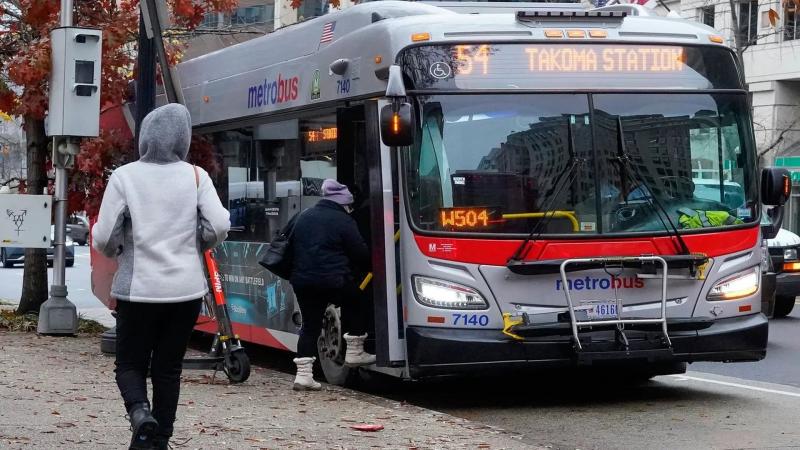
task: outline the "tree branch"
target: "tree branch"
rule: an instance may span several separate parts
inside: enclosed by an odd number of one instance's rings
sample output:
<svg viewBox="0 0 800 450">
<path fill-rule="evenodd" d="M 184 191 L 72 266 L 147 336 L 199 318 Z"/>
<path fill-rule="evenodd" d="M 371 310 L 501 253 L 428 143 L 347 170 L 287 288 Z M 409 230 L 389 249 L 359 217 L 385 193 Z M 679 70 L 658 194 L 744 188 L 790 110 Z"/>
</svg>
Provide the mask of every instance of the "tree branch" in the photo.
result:
<svg viewBox="0 0 800 450">
<path fill-rule="evenodd" d="M 763 156 L 767 153 L 775 148 L 783 141 L 786 134 L 790 131 L 795 131 L 794 127 L 800 120 L 800 118 L 794 120 L 791 124 L 781 131 L 778 136 L 773 142 L 773 143 L 763 150 L 758 154 L 759 158 Z"/>
</svg>

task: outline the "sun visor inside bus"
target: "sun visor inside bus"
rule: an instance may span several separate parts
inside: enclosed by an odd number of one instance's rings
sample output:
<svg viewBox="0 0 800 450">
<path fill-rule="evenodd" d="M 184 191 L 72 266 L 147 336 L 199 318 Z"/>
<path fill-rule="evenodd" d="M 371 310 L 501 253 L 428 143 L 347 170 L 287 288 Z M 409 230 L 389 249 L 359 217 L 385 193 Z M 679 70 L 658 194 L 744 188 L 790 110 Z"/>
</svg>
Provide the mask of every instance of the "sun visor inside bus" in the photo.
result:
<svg viewBox="0 0 800 450">
<path fill-rule="evenodd" d="M 298 139 L 299 135 L 299 121 L 296 119 L 282 121 L 259 125 L 254 128 L 254 140 L 277 140 Z"/>
</svg>

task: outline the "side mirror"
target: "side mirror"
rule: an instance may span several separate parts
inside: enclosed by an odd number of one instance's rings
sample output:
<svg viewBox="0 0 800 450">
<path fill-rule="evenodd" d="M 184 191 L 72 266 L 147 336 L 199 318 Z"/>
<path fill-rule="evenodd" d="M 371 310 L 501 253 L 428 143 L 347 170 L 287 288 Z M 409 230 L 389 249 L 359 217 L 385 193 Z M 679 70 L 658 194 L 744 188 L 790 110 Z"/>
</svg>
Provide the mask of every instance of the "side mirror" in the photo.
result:
<svg viewBox="0 0 800 450">
<path fill-rule="evenodd" d="M 391 147 L 396 147 L 407 146 L 413 144 L 414 138 L 414 123 L 412 117 L 412 109 L 410 103 L 404 102 L 396 105 L 386 105 L 381 109 L 380 118 L 381 137 L 384 144 Z"/>
<path fill-rule="evenodd" d="M 791 178 L 788 170 L 781 168 L 772 167 L 768 168 L 763 168 L 761 172 L 761 195 L 763 204 L 773 206 L 783 206 L 788 199 L 791 193 Z"/>
</svg>

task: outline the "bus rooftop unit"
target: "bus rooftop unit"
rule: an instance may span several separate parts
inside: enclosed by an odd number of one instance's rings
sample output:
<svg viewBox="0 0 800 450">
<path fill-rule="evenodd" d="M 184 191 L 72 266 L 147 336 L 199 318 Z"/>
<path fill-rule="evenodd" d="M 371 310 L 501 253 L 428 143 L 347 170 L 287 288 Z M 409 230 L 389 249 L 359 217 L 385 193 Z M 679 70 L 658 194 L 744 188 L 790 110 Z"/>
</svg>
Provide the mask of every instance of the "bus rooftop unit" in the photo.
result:
<svg viewBox="0 0 800 450">
<path fill-rule="evenodd" d="M 735 55 L 712 28 L 686 21 L 653 16 L 640 7 L 621 5 L 585 11 L 575 5 L 464 3 L 442 5 L 383 1 L 354 6 L 179 64 L 178 73 L 196 133 L 216 150 L 223 168 L 215 178 L 223 200 L 230 207 L 233 231 L 216 253 L 236 330 L 243 339 L 289 350 L 295 347 L 300 318 L 289 283 L 266 272 L 257 263 L 271 237 L 295 214 L 319 201 L 321 179 L 334 176 L 357 192 L 356 218 L 373 251 L 373 273 L 362 284 L 374 307 L 375 370 L 406 378 L 494 369 L 632 363 L 645 375 L 680 372 L 693 361 L 754 361 L 765 357 L 768 324 L 761 312 L 762 240 L 778 228 L 788 189 L 786 173 L 770 168 L 759 174 L 747 94 Z M 318 346 L 328 381 L 343 384 L 351 374 L 344 366 L 338 310 L 329 307 Z M 759 226 L 763 204 L 773 219 L 772 226 Z"/>
</svg>

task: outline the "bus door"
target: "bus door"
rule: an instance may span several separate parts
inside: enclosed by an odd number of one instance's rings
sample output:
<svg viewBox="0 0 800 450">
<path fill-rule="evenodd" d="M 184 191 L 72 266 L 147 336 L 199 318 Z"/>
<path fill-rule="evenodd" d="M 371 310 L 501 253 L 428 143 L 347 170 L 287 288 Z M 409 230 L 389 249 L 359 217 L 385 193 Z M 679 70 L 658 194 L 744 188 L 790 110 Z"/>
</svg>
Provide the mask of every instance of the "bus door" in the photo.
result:
<svg viewBox="0 0 800 450">
<path fill-rule="evenodd" d="M 401 366 L 405 364 L 405 348 L 402 340 L 403 332 L 402 309 L 397 291 L 398 267 L 396 262 L 395 229 L 395 202 L 396 182 L 393 169 L 395 156 L 381 144 L 378 117 L 378 103 L 373 100 L 360 105 L 337 109 L 337 174 L 339 181 L 353 188 L 356 203 L 353 215 L 372 253 L 372 276 L 368 283 L 364 283 L 365 292 L 364 301 L 370 301 L 373 308 L 373 319 L 374 333 L 370 332 L 370 338 L 374 337 L 374 349 L 379 367 Z"/>
</svg>

